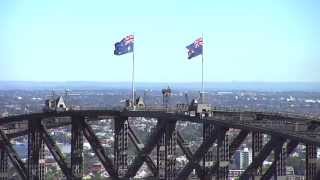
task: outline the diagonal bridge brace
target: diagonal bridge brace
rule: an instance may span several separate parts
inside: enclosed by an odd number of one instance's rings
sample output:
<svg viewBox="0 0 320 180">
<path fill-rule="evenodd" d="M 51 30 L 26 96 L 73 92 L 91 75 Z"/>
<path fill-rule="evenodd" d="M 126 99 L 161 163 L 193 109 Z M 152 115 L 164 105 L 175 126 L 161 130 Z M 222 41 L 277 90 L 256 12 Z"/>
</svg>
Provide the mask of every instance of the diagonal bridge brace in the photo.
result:
<svg viewBox="0 0 320 180">
<path fill-rule="evenodd" d="M 27 178 L 27 171 L 24 164 L 20 158 L 19 158 L 17 153 L 12 146 L 8 138 L 5 133 L 1 130 L 0 131 L 0 148 L 3 148 L 7 153 L 14 167 L 15 167 L 19 174 L 21 178 L 22 179 L 26 180 Z"/>
<path fill-rule="evenodd" d="M 158 119 L 158 121 L 154 131 L 150 136 L 147 143 L 143 149 L 141 150 L 143 151 L 139 151 L 137 155 L 128 169 L 127 174 L 126 172 L 125 178 L 128 179 L 132 177 L 134 177 L 137 172 L 141 167 L 146 159 L 146 158 L 151 152 L 160 140 L 162 138 L 160 138 L 165 132 L 165 128 L 167 123 L 174 123 L 163 119 Z M 170 128 L 171 130 L 169 133 L 170 137 L 175 128 Z M 177 121 L 173 120 L 171 120 L 175 123 Z"/>
<path fill-rule="evenodd" d="M 274 174 L 274 173 L 276 170 L 276 161 L 273 161 L 271 165 L 263 175 L 261 178 L 261 180 L 267 180 L 271 179 L 271 178 Z M 299 142 L 294 140 L 293 140 L 289 141 L 289 142 L 286 147 L 286 158 L 288 158 L 290 154 L 294 151 L 297 146 L 298 146 Z M 310 124 L 307 129 L 310 131 L 314 131 L 318 126 L 318 124 Z M 320 177 L 320 175 L 319 177 L 318 180 Z"/>
<path fill-rule="evenodd" d="M 185 146 L 185 142 L 180 133 L 179 132 L 178 130 L 177 132 L 177 142 L 179 146 L 183 152 L 186 156 L 189 162 L 190 161 L 191 161 L 193 155 L 192 152 L 189 147 Z M 196 172 L 199 178 L 202 179 L 204 178 L 201 167 L 199 163 L 198 163 L 194 165 L 195 167 Z"/>
<path fill-rule="evenodd" d="M 140 145 L 143 145 L 140 140 L 135 134 L 133 130 L 129 124 L 128 126 L 129 133 L 129 137 L 133 143 L 138 152 L 142 152 L 142 147 L 138 146 Z M 155 177 L 158 175 L 156 174 L 158 174 L 156 165 L 155 165 L 150 156 L 146 156 L 146 157 L 145 161 L 147 165 Z"/>
<path fill-rule="evenodd" d="M 245 140 L 249 133 L 249 131 L 243 130 L 241 130 L 238 135 L 234 138 L 229 147 L 229 158 L 230 160 L 233 155 L 234 155 L 236 151 L 240 146 L 244 140 Z M 209 175 L 214 175 L 219 167 L 219 162 L 216 162 L 212 167 L 209 173 Z"/>
<path fill-rule="evenodd" d="M 67 166 L 67 164 L 65 160 L 65 158 L 59 148 L 56 144 L 54 140 L 50 136 L 48 133 L 48 131 L 44 125 L 42 123 L 39 128 L 42 135 L 42 138 L 50 151 L 52 155 L 58 164 L 63 173 L 66 177 L 68 179 L 72 179 L 71 169 Z"/>
<path fill-rule="evenodd" d="M 187 178 L 193 169 L 195 164 L 199 164 L 199 163 L 205 154 L 210 148 L 218 137 L 218 133 L 222 133 L 221 135 L 225 136 L 226 131 L 227 130 L 221 127 L 215 126 L 213 133 L 215 135 L 205 140 L 196 151 L 193 155 L 189 162 L 187 164 L 180 172 L 175 179 L 176 180 L 187 179 Z"/>
<path fill-rule="evenodd" d="M 118 180 L 120 178 L 118 177 L 111 159 L 107 156 L 107 154 L 105 150 L 101 144 L 99 140 L 92 129 L 89 125 L 85 120 L 85 118 L 80 118 L 79 120 L 82 127 L 84 136 L 85 136 L 96 155 L 100 161 L 103 165 L 105 169 L 108 173 L 112 179 Z"/>
<path fill-rule="evenodd" d="M 261 180 L 267 180 L 271 179 L 271 178 L 274 174 L 274 173 L 276 170 L 276 161 L 273 161 L 271 165 L 263 175 L 261 178 Z M 299 143 L 296 141 L 290 141 L 287 145 L 287 152 L 286 156 L 288 157 L 298 145 Z"/>
<path fill-rule="evenodd" d="M 273 136 L 270 141 L 266 144 L 256 157 L 254 160 L 241 175 L 239 179 L 240 180 L 249 180 L 252 175 L 251 172 L 258 168 L 259 165 L 263 163 L 263 162 L 267 157 L 273 149 L 275 149 L 279 147 L 282 147 L 285 141 L 285 139 L 278 137 Z"/>
</svg>

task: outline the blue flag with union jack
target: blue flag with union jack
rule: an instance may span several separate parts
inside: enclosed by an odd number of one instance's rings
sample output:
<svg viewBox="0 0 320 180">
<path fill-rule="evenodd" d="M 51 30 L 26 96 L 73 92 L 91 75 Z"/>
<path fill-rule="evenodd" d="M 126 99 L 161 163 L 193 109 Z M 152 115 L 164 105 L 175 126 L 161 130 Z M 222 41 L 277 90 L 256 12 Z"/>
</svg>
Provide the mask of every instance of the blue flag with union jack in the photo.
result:
<svg viewBox="0 0 320 180">
<path fill-rule="evenodd" d="M 128 53 L 133 52 L 134 44 L 134 36 L 132 35 L 128 35 L 119 42 L 117 42 L 115 43 L 115 47 L 114 54 L 117 55 L 122 55 Z"/>
<path fill-rule="evenodd" d="M 191 44 L 185 47 L 188 49 L 188 59 L 190 59 L 199 55 L 203 53 L 203 38 L 199 38 L 197 39 Z"/>
</svg>

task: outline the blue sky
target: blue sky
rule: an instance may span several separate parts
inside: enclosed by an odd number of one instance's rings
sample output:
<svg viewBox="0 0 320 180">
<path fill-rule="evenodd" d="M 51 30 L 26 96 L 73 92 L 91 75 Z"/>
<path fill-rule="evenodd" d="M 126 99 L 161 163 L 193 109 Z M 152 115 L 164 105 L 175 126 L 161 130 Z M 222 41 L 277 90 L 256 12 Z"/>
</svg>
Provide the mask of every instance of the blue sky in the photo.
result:
<svg viewBox="0 0 320 180">
<path fill-rule="evenodd" d="M 142 82 L 192 82 L 201 81 L 201 57 L 188 60 L 186 46 L 204 33 L 205 81 L 277 81 L 314 81 L 320 82 L 320 22 L 320 1 L 312 0 L 308 1 L 294 0 L 246 0 L 202 1 L 196 0 L 182 1 L 167 0 L 151 1 L 145 0 L 137 1 L 112 1 L 98 0 L 94 1 L 66 0 L 47 1 L 39 0 L 1 0 L 0 5 L 0 80 L 41 81 L 131 81 L 131 55 L 113 56 L 114 43 L 129 34 L 135 33 L 136 80 Z"/>
</svg>

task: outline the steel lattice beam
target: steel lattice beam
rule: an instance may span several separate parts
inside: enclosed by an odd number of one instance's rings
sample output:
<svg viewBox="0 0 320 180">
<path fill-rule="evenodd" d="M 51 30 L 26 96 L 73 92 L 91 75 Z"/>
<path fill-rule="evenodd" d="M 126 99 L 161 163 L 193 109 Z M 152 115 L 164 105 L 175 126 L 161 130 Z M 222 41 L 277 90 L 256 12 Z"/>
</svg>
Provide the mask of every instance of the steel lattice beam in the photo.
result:
<svg viewBox="0 0 320 180">
<path fill-rule="evenodd" d="M 261 178 L 261 180 L 267 180 L 271 179 L 271 178 L 273 175 L 276 169 L 276 163 L 274 160 L 271 165 L 264 174 Z M 289 142 L 286 147 L 286 156 L 289 157 L 289 156 L 298 145 L 299 143 L 296 141 L 289 141 Z"/>
<path fill-rule="evenodd" d="M 145 144 L 142 144 L 138 137 L 135 134 L 133 130 L 130 125 L 128 125 L 129 135 L 129 137 L 134 145 L 138 152 L 141 152 L 144 145 Z M 154 177 L 156 177 L 158 173 L 157 170 L 157 168 L 150 156 L 146 156 L 146 157 L 145 161 L 151 172 L 153 173 Z"/>
<path fill-rule="evenodd" d="M 212 137 L 209 138 L 204 141 L 196 151 L 193 155 L 191 159 L 187 164 L 180 172 L 177 176 L 176 179 L 177 180 L 186 179 L 189 175 L 194 167 L 194 165 L 199 163 L 205 154 L 213 144 L 217 138 L 218 136 L 218 132 L 216 128 L 217 128 L 216 126 Z M 224 135 L 226 131 L 224 129 L 223 133 Z M 222 127 L 217 127 L 220 128 Z"/>
<path fill-rule="evenodd" d="M 188 161 L 190 161 L 192 157 L 192 152 L 189 147 L 185 146 L 185 144 L 186 144 L 184 140 L 178 130 L 177 133 L 177 142 L 179 146 L 183 152 L 186 156 L 186 159 L 187 157 Z M 203 179 L 204 178 L 201 167 L 199 164 L 195 164 L 195 168 L 197 175 L 200 179 Z"/>
<path fill-rule="evenodd" d="M 0 147 L 0 180 L 7 180 L 8 178 L 8 156 L 5 150 Z"/>
<path fill-rule="evenodd" d="M 72 120 L 71 135 L 72 135 L 71 140 L 71 167 L 73 178 L 74 179 L 82 179 L 83 173 L 83 133 L 80 122 L 79 121 L 85 117 L 82 116 L 72 116 Z"/>
<path fill-rule="evenodd" d="M 317 158 L 317 147 L 315 145 L 311 144 L 306 144 L 306 180 L 311 180 L 316 176 L 317 166 L 316 168 L 317 162 L 316 163 Z"/>
<path fill-rule="evenodd" d="M 282 147 L 285 141 L 285 139 L 278 137 L 272 137 L 271 139 L 263 148 L 253 161 L 241 175 L 240 178 L 240 180 L 249 180 L 252 175 L 256 170 L 262 163 L 267 157 L 273 149 L 280 146 Z"/>
<path fill-rule="evenodd" d="M 126 175 L 125 174 L 125 178 L 130 178 L 134 176 L 143 164 L 146 158 L 151 152 L 157 144 L 160 138 L 165 131 L 164 130 L 166 125 L 166 121 L 164 120 L 158 119 L 158 121 L 153 133 L 150 136 L 147 143 L 142 150 L 143 151 L 138 152 L 138 153 L 136 157 L 133 161 L 131 165 L 130 165 Z"/>
<path fill-rule="evenodd" d="M 100 161 L 103 165 L 106 171 L 107 171 L 111 178 L 116 180 L 120 178 L 118 177 L 111 159 L 107 156 L 107 154 L 105 150 L 99 141 L 99 140 L 92 129 L 83 118 L 79 120 L 82 127 L 84 136 L 85 136 L 96 155 Z"/>
<path fill-rule="evenodd" d="M 244 140 L 245 140 L 249 133 L 249 131 L 243 130 L 241 130 L 238 135 L 234 138 L 230 145 L 229 150 L 229 158 L 230 158 L 234 155 L 236 151 L 240 146 Z"/>
<path fill-rule="evenodd" d="M 11 161 L 14 167 L 15 167 L 19 174 L 22 180 L 23 179 L 27 179 L 27 171 L 24 164 L 18 156 L 18 155 L 12 146 L 9 140 L 5 134 L 1 129 L 0 131 L 0 148 L 5 150 Z"/>
<path fill-rule="evenodd" d="M 207 152 L 204 155 L 203 160 L 202 158 L 203 168 L 203 173 L 204 179 L 211 179 L 210 174 L 210 169 L 212 169 L 213 163 L 217 154 L 215 155 L 213 148 L 209 148 Z M 203 124 L 203 133 L 202 131 L 203 137 L 203 141 L 207 141 L 205 140 L 213 136 L 215 132 L 214 129 L 214 124 L 205 122 Z M 218 138 L 220 138 L 220 134 L 218 133 Z M 218 132 L 220 131 L 217 129 Z"/>
<path fill-rule="evenodd" d="M 127 117 L 118 117 L 114 119 L 114 130 L 115 134 L 114 139 L 115 139 L 114 144 L 114 166 L 118 176 L 122 178 L 125 174 L 127 170 L 128 166 L 128 124 Z"/>
<path fill-rule="evenodd" d="M 157 159 L 158 175 L 158 179 L 161 180 L 171 180 L 175 178 L 175 168 L 176 138 L 175 128 L 176 122 L 170 122 L 170 121 L 166 124 L 165 133 L 161 136 L 160 140 L 157 145 Z"/>
<path fill-rule="evenodd" d="M 42 136 L 43 139 L 46 145 L 54 158 L 58 164 L 63 173 L 66 177 L 67 179 L 71 179 L 72 177 L 71 169 L 68 167 L 66 161 L 65 163 L 65 158 L 59 148 L 56 144 L 55 142 L 49 134 L 48 131 L 45 126 L 41 124 L 40 127 L 41 132 Z"/>
<path fill-rule="evenodd" d="M 28 122 L 28 131 L 29 129 L 28 138 L 28 179 L 38 180 L 43 179 L 44 179 L 44 174 L 43 170 L 44 166 L 44 161 L 43 142 L 40 129 L 41 121 L 41 119 L 34 119 L 29 121 Z M 40 162 L 41 159 L 41 164 Z"/>
<path fill-rule="evenodd" d="M 220 180 L 226 180 L 228 179 L 229 165 L 229 142 L 228 133 L 219 133 L 218 139 L 217 154 L 217 161 L 218 165 L 217 172 L 217 178 Z M 220 130 L 221 132 L 221 129 Z"/>
<path fill-rule="evenodd" d="M 238 135 L 234 138 L 229 147 L 229 159 L 231 159 L 233 155 L 234 155 L 236 151 L 240 146 L 244 140 L 245 140 L 249 133 L 249 131 L 241 130 Z M 219 164 L 217 161 L 212 168 L 211 168 L 209 173 L 211 174 L 209 175 L 214 175 L 216 172 L 219 166 Z"/>
</svg>

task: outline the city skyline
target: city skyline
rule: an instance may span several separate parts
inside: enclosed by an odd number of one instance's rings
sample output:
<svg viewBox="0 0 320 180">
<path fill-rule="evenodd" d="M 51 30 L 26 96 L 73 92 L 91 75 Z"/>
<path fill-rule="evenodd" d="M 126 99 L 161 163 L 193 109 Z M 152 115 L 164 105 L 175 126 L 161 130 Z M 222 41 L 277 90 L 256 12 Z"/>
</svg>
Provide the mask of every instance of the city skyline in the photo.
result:
<svg viewBox="0 0 320 180">
<path fill-rule="evenodd" d="M 201 1 L 192 1 L 188 3 L 180 1 L 158 1 L 150 5 L 147 1 L 133 2 L 129 1 L 113 2 L 96 1 L 90 3 L 74 1 L 65 2 L 61 1 L 48 2 L 36 1 L 21 2 L 15 1 L 1 1 L 0 16 L 0 81 L 89 81 L 122 82 L 131 80 L 131 55 L 117 57 L 113 55 L 114 43 L 127 35 L 134 33 L 135 37 L 136 75 L 136 82 L 201 82 L 201 57 L 187 60 L 187 50 L 185 46 L 191 43 L 203 33 L 204 37 L 205 82 L 319 82 L 320 73 L 316 68 L 320 66 L 318 45 L 320 28 L 317 24 L 320 14 L 317 10 L 320 4 L 316 1 L 258 1 L 245 0 L 240 2 L 232 1 L 221 2 Z"/>
</svg>

